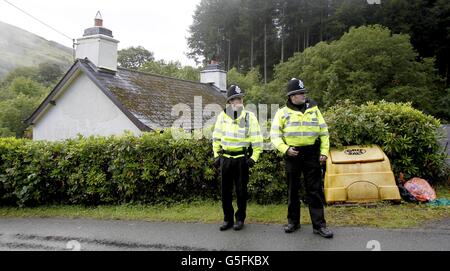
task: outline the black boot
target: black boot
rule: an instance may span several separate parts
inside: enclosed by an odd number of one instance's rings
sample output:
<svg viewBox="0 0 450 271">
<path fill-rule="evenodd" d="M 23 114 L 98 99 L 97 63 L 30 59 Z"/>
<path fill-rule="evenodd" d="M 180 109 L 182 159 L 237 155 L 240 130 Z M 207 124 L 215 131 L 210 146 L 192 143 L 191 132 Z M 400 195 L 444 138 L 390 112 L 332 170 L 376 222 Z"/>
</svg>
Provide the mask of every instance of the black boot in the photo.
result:
<svg viewBox="0 0 450 271">
<path fill-rule="evenodd" d="M 232 222 L 230 222 L 224 221 L 222 225 L 221 225 L 219 229 L 221 230 L 219 231 L 224 231 L 229 229 L 232 228 L 234 223 Z"/>
<path fill-rule="evenodd" d="M 233 228 L 236 232 L 237 231 L 241 230 L 244 226 L 244 222 L 242 221 L 237 221 L 236 226 L 235 224 Z"/>
<path fill-rule="evenodd" d="M 294 232 L 300 228 L 300 224 L 294 224 L 288 223 L 290 224 L 287 224 L 284 228 L 285 233 L 290 233 Z"/>
<path fill-rule="evenodd" d="M 327 228 L 326 227 L 322 227 L 318 229 L 313 229 L 313 233 L 318 234 L 323 237 L 326 238 L 333 238 L 333 232 Z"/>
</svg>

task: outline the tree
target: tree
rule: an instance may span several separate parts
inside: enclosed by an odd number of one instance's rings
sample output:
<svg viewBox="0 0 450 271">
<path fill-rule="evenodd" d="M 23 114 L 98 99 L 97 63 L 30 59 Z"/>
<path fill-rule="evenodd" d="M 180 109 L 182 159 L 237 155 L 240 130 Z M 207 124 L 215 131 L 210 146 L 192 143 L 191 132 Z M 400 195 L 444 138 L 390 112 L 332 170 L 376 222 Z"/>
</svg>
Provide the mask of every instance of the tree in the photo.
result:
<svg viewBox="0 0 450 271">
<path fill-rule="evenodd" d="M 148 50 L 141 46 L 136 46 L 138 47 L 131 47 L 124 49 L 120 50 L 118 53 L 118 60 L 119 66 L 124 68 L 137 70 L 143 66 L 143 64 L 149 61 L 153 61 L 154 59 L 153 52 L 148 51 Z"/>
<path fill-rule="evenodd" d="M 0 123 L 1 133 L 5 136 L 9 136 L 13 135 L 17 137 L 22 137 L 25 130 L 28 126 L 23 121 L 28 118 L 36 107 L 38 106 L 42 99 L 43 98 L 37 97 L 33 97 L 27 96 L 21 93 L 16 97 L 12 99 L 0 102 Z"/>
<path fill-rule="evenodd" d="M 326 38 L 326 23 L 332 12 L 329 2 L 340 2 L 340 1 L 318 0 L 244 0 L 238 1 L 218 0 L 203 0 L 197 8 L 194 15 L 194 21 L 190 28 L 190 35 L 188 39 L 188 44 L 191 49 L 188 55 L 197 61 L 203 58 L 208 62 L 214 55 L 229 71 L 232 66 L 245 73 L 254 67 L 259 66 L 265 82 L 271 79 L 274 65 L 292 56 L 294 52 L 300 51 Z"/>
<path fill-rule="evenodd" d="M 11 82 L 17 78 L 17 77 L 21 77 L 28 78 L 32 80 L 37 81 L 39 76 L 38 77 L 39 71 L 37 67 L 18 67 L 7 74 L 4 80 L 0 83 L 4 86 L 11 84 Z"/>
<path fill-rule="evenodd" d="M 181 63 L 177 61 L 174 62 L 172 61 L 166 63 L 163 59 L 158 61 L 149 61 L 143 64 L 139 70 L 142 71 L 170 77 L 186 80 L 194 81 L 198 82 L 200 78 L 200 73 L 198 69 L 188 66 L 182 67 Z"/>
<path fill-rule="evenodd" d="M 0 137 L 14 137 L 15 135 L 16 134 L 8 129 L 9 128 L 0 127 Z"/>
<path fill-rule="evenodd" d="M 46 88 L 44 87 L 39 83 L 29 78 L 19 76 L 19 77 L 15 78 L 10 84 L 7 89 L 6 92 L 10 91 L 13 95 L 13 96 L 17 96 L 21 94 L 31 97 L 41 97 L 47 93 L 48 92 Z"/>
<path fill-rule="evenodd" d="M 411 46 L 409 34 L 392 34 L 389 29 L 376 25 L 353 28 L 342 36 L 339 40 L 329 43 L 322 42 L 297 54 L 288 61 L 276 66 L 275 84 L 284 85 L 290 78 L 295 77 L 303 79 L 312 97 L 320 102 L 323 106 L 328 107 L 343 99 L 350 99 L 359 104 L 368 101 L 375 101 L 383 99 L 398 102 L 412 102 L 413 106 L 430 114 L 444 116 L 449 119 L 448 110 L 439 106 L 444 94 L 444 85 L 433 65 L 435 59 L 421 59 Z M 443 98 L 448 100 L 448 96 Z"/>
<path fill-rule="evenodd" d="M 446 79 L 447 85 L 450 84 L 449 70 L 450 62 L 450 36 L 441 33 L 447 33 L 450 26 L 448 18 L 450 18 L 450 2 L 446 0 L 416 0 L 412 1 L 406 0 L 383 0 L 381 5 L 367 5 L 366 0 L 346 0 L 340 5 L 338 5 L 336 13 L 330 20 L 330 31 L 332 34 L 332 39 L 337 39 L 352 26 L 359 26 L 371 24 L 380 24 L 391 29 L 393 33 L 398 33 L 409 34 L 412 44 L 421 57 L 436 57 L 436 66 L 439 70 L 441 75 Z"/>
<path fill-rule="evenodd" d="M 262 74 L 271 75 L 273 65 L 279 62 L 279 51 L 277 47 L 277 37 L 278 31 L 276 23 L 276 17 L 277 1 L 271 0 L 244 0 L 240 2 L 239 11 L 239 23 L 238 28 L 239 41 L 242 45 L 239 54 L 239 59 L 242 59 L 239 64 L 234 66 L 241 70 L 247 71 L 258 65 Z"/>
<path fill-rule="evenodd" d="M 261 84 L 261 76 L 256 67 L 252 69 L 246 74 L 239 73 L 236 68 L 234 68 L 227 72 L 227 80 L 229 83 L 229 85 L 237 85 L 246 92 L 247 91 L 253 86 L 260 86 Z M 248 98 L 246 94 L 246 96 L 246 101 Z"/>
<path fill-rule="evenodd" d="M 35 68 L 32 69 L 20 68 L 8 74 L 7 78 L 0 88 L 0 137 L 11 136 L 22 137 L 26 128 L 27 128 L 23 121 L 31 115 L 31 114 L 48 93 L 49 89 L 38 82 L 28 77 L 19 76 L 19 71 L 32 71 L 31 73 L 23 73 L 28 76 L 39 74 L 39 69 Z"/>
<path fill-rule="evenodd" d="M 39 64 L 38 69 L 36 81 L 46 86 L 52 86 L 60 79 L 64 72 L 63 73 L 63 68 L 58 64 L 56 63 L 47 62 Z"/>
<path fill-rule="evenodd" d="M 261 81 L 262 77 L 259 71 L 259 67 L 254 67 L 249 71 L 245 74 L 238 72 L 236 68 L 231 69 L 227 74 L 229 85 L 234 84 L 239 85 L 245 92 L 245 104 L 253 104 L 255 105 L 264 104 L 270 105 L 271 104 L 280 104 L 284 102 L 284 97 L 279 96 L 277 91 L 270 91 L 275 86 L 270 83 L 268 85 L 264 85 Z"/>
<path fill-rule="evenodd" d="M 60 78 L 63 74 L 63 67 L 56 63 L 52 62 L 45 62 L 40 64 L 36 67 L 19 67 L 10 72 L 5 78 L 0 85 L 8 85 L 18 77 L 27 78 L 35 82 L 48 87 L 53 86 Z"/>
<path fill-rule="evenodd" d="M 232 67 L 237 58 L 237 53 L 240 48 L 239 36 L 237 28 L 239 24 L 239 0 L 202 0 L 195 11 L 193 18 L 193 23 L 189 28 L 190 36 L 187 41 L 191 51 L 187 54 L 199 64 L 203 59 L 204 65 L 214 58 L 222 62 L 224 67 Z"/>
<path fill-rule="evenodd" d="M 447 79 L 447 87 L 450 83 L 450 36 L 442 33 L 448 33 L 450 12 L 450 2 L 446 0 L 383 0 L 380 5 L 371 5 L 365 0 L 210 0 L 202 0 L 195 12 L 188 39 L 188 45 L 191 50 L 188 55 L 199 63 L 202 58 L 208 62 L 214 55 L 228 69 L 235 67 L 241 72 L 245 72 L 256 66 L 260 66 L 260 72 L 266 75 L 269 81 L 272 77 L 273 67 L 298 52 L 303 52 L 306 48 L 313 46 L 319 42 L 337 40 L 352 27 L 367 25 L 379 24 L 390 28 L 394 34 L 409 34 L 411 38 L 411 43 L 418 52 L 420 57 L 436 57 L 436 66 L 443 77 Z"/>
</svg>

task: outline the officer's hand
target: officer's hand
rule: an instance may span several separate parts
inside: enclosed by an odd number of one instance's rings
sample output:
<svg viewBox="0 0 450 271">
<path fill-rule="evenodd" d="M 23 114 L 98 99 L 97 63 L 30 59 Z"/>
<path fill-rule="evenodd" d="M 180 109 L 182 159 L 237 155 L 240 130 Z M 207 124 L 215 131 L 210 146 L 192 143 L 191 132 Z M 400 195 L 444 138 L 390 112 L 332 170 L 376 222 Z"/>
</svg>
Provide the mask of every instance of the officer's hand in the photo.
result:
<svg viewBox="0 0 450 271">
<path fill-rule="evenodd" d="M 288 152 L 286 152 L 288 156 L 296 157 L 299 153 L 299 151 L 297 151 L 292 147 L 291 147 L 286 151 Z"/>
<path fill-rule="evenodd" d="M 320 155 L 320 160 L 321 164 L 324 164 L 326 162 L 327 158 L 327 156 L 325 155 Z"/>
<path fill-rule="evenodd" d="M 215 168 L 219 168 L 220 166 L 221 161 L 221 157 L 220 156 L 216 158 L 213 164 L 213 165 Z"/>
<path fill-rule="evenodd" d="M 247 164 L 249 168 L 251 168 L 255 165 L 255 161 L 251 158 L 250 157 L 247 161 Z"/>
</svg>

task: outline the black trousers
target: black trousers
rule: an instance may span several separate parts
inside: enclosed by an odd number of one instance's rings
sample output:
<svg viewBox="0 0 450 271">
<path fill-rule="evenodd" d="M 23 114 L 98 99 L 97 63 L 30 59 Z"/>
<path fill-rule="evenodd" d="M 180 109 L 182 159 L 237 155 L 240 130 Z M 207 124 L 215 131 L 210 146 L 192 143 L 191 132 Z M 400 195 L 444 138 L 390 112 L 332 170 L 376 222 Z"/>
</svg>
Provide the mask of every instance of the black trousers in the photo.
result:
<svg viewBox="0 0 450 271">
<path fill-rule="evenodd" d="M 295 157 L 286 156 L 285 160 L 286 164 L 286 170 L 288 189 L 288 223 L 293 224 L 300 224 L 300 208 L 299 189 L 302 184 L 305 192 L 305 201 L 308 205 L 312 223 L 314 229 L 318 229 L 327 225 L 324 216 L 324 196 L 321 171 L 320 159 L 320 150 L 317 144 L 316 145 L 304 147 L 296 147 L 299 151 L 299 155 Z M 300 182 L 301 178 L 303 174 L 303 183 Z"/>
<path fill-rule="evenodd" d="M 245 158 L 229 158 L 223 157 L 221 163 L 221 176 L 222 180 L 221 183 L 222 205 L 224 216 L 224 221 L 233 222 L 233 214 L 237 221 L 240 221 L 244 222 L 246 217 L 247 197 L 248 197 L 247 186 L 249 178 L 249 169 Z M 237 199 L 237 210 L 234 215 L 234 209 L 232 204 L 233 196 L 233 186 L 235 186 Z"/>
</svg>

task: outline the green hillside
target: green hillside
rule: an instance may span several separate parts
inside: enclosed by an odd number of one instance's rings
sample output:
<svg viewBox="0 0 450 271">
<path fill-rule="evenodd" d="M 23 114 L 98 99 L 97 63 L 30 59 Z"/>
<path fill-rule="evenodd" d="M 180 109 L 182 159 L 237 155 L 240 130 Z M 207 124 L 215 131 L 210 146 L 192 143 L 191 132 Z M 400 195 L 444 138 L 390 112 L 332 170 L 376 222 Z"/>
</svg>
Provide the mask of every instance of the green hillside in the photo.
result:
<svg viewBox="0 0 450 271">
<path fill-rule="evenodd" d="M 52 62 L 57 63 L 67 68 L 72 62 L 72 50 L 55 42 L 46 40 L 45 39 L 31 33 L 16 27 L 2 22 L 0 22 L 0 79 L 4 77 L 9 71 L 21 66 L 36 66 L 41 63 L 46 62 Z"/>
</svg>

